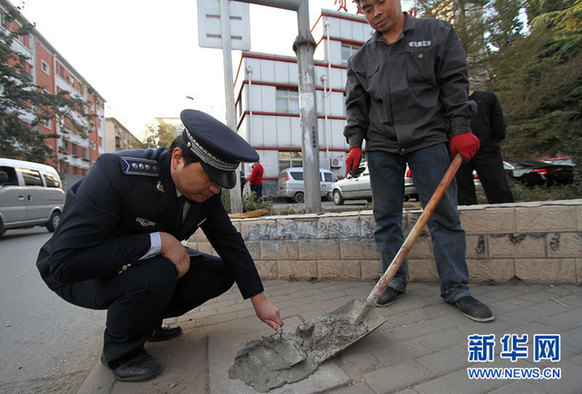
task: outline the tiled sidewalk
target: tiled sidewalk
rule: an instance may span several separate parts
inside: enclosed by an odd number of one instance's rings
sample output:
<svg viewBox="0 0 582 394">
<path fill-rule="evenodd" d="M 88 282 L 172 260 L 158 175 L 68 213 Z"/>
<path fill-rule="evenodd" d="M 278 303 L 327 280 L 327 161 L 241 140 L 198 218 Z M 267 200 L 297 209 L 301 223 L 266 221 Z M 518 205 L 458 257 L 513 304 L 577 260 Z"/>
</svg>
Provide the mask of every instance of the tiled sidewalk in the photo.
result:
<svg viewBox="0 0 582 394">
<path fill-rule="evenodd" d="M 443 302 L 439 296 L 439 285 L 435 283 L 410 283 L 407 295 L 389 307 L 377 310 L 389 320 L 385 324 L 337 357 L 322 364 L 316 372 L 304 381 L 274 389 L 270 393 L 305 393 L 320 392 L 343 393 L 470 393 L 491 392 L 578 393 L 582 390 L 582 289 L 575 285 L 559 285 L 512 283 L 501 285 L 475 285 L 471 287 L 475 296 L 490 306 L 497 318 L 493 323 L 476 323 L 464 317 L 453 307 Z M 271 334 L 271 329 L 258 320 L 250 303 L 242 299 L 236 288 L 175 321 L 185 329 L 182 336 L 166 343 L 148 344 L 148 349 L 166 369 L 158 378 L 142 383 L 116 383 L 110 371 L 98 363 L 78 392 L 84 393 L 108 392 L 113 393 L 255 393 L 253 389 L 240 381 L 229 379 L 228 372 L 236 353 L 247 341 Z M 266 293 L 271 301 L 279 306 L 289 333 L 301 322 L 327 313 L 353 299 L 364 301 L 374 285 L 370 282 L 340 281 L 313 282 L 265 281 Z M 549 368 L 559 369 L 561 379 L 468 379 L 468 368 L 488 368 L 503 368 L 510 372 Z M 561 359 L 555 363 L 547 358 L 535 363 L 532 350 L 534 334 L 560 334 Z M 492 362 L 469 362 L 468 336 L 476 334 L 480 336 L 495 334 Z M 503 347 L 500 340 L 506 334 L 529 335 L 527 356 L 513 362 L 501 353 L 517 349 Z"/>
</svg>

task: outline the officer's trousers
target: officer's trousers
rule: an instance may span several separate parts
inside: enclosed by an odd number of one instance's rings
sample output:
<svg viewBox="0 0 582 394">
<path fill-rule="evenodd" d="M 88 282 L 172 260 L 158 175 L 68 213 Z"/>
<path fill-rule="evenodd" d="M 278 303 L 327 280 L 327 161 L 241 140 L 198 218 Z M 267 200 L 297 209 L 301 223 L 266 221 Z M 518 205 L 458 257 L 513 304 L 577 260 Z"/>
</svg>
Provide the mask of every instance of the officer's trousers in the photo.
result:
<svg viewBox="0 0 582 394">
<path fill-rule="evenodd" d="M 189 271 L 178 280 L 175 266 L 168 260 L 160 256 L 148 259 L 132 265 L 129 269 L 111 277 L 75 282 L 57 290 L 58 294 L 67 301 L 76 305 L 92 309 L 107 309 L 107 320 L 104 336 L 103 359 L 113 369 L 143 351 L 144 343 L 155 328 L 159 327 L 164 318 L 180 316 L 207 301 L 218 296 L 226 291 L 233 285 L 234 281 L 220 258 L 187 248 L 191 261 Z"/>
</svg>

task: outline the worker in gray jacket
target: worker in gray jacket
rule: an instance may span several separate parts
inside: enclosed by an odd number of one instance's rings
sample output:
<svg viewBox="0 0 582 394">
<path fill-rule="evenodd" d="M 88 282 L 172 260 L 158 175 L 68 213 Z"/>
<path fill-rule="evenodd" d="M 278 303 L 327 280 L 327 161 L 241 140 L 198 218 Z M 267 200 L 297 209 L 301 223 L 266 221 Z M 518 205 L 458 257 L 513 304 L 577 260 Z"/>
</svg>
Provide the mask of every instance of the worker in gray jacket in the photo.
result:
<svg viewBox="0 0 582 394">
<path fill-rule="evenodd" d="M 467 99 L 469 87 L 465 54 L 452 26 L 444 21 L 433 19 L 416 19 L 401 11 L 400 0 L 359 0 L 359 4 L 369 24 L 377 31 L 348 61 L 346 93 L 347 124 L 344 133 L 351 149 L 345 163 L 349 172 L 357 169 L 362 155 L 362 144 L 365 139 L 376 224 L 375 239 L 385 271 L 403 242 L 402 217 L 405 166 L 408 162 L 422 205 L 426 205 L 450 164 L 452 154 L 459 152 L 468 162 L 479 148 L 479 141 L 470 128 L 470 120 L 475 111 L 474 103 Z M 490 321 L 495 318 L 489 308 L 472 296 L 468 286 L 469 276 L 466 261 L 465 233 L 461 226 L 457 208 L 457 192 L 454 181 L 445 194 L 428 222 L 436 264 L 441 282 L 441 295 L 445 301 L 459 308 L 464 315 L 476 321 Z M 407 285 L 406 263 L 403 263 L 376 306 L 386 306 L 405 293 Z"/>
</svg>

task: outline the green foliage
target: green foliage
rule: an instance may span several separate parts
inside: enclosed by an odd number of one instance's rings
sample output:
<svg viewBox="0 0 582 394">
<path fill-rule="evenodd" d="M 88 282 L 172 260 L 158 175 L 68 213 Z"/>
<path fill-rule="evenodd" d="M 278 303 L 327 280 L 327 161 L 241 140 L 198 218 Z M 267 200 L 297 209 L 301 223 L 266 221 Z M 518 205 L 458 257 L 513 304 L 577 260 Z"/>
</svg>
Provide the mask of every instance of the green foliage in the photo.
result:
<svg viewBox="0 0 582 394">
<path fill-rule="evenodd" d="M 532 23 L 531 35 L 520 40 L 510 47 L 503 48 L 493 56 L 492 67 L 494 77 L 492 84 L 502 103 L 508 122 L 507 137 L 503 149 L 505 157 L 541 158 L 555 156 L 571 156 L 578 165 L 575 169 L 575 177 L 577 188 L 582 182 L 581 166 L 582 154 L 580 147 L 582 138 L 582 0 L 576 0 L 571 8 L 538 15 Z"/>
<path fill-rule="evenodd" d="M 514 180 L 509 180 L 510 185 L 515 202 L 545 201 L 556 200 L 563 200 L 578 199 L 582 197 L 582 193 L 577 189 L 575 185 L 570 185 L 546 187 L 545 186 L 527 187 L 521 182 Z M 478 187 L 476 190 L 477 204 L 488 204 L 487 199 L 482 187 Z"/>
<path fill-rule="evenodd" d="M 148 125 L 146 130 L 144 143 L 143 144 L 145 148 L 169 147 L 173 141 L 178 135 L 179 131 L 178 127 L 162 121 L 157 125 Z"/>
<path fill-rule="evenodd" d="M 267 209 L 270 213 L 272 210 L 272 203 L 268 201 L 261 199 L 257 199 L 255 191 L 247 195 L 243 195 L 242 200 L 242 204 L 243 212 L 247 212 L 256 210 L 261 209 Z M 230 195 L 230 190 L 223 189 L 221 195 L 221 199 L 225 208 L 227 212 L 231 213 Z"/>
<path fill-rule="evenodd" d="M 14 26 L 17 20 L 20 26 L 17 30 L 12 29 L 4 30 L 0 36 L 0 156 L 4 157 L 17 158 L 39 162 L 47 162 L 48 157 L 56 157 L 56 152 L 52 152 L 51 148 L 44 143 L 45 138 L 56 138 L 58 135 L 41 135 L 38 131 L 38 123 L 50 120 L 54 121 L 58 117 L 70 119 L 75 130 L 82 135 L 88 135 L 86 126 L 75 121 L 77 113 L 85 118 L 91 117 L 85 113 L 85 102 L 80 99 L 70 97 L 64 91 L 54 95 L 45 91 L 43 87 L 32 82 L 32 76 L 25 71 L 24 66 L 29 58 L 21 53 L 15 52 L 12 48 L 12 43 L 20 36 L 25 36 L 31 33 L 33 26 L 20 17 L 18 9 L 9 9 L 5 20 L 8 27 Z"/>
</svg>

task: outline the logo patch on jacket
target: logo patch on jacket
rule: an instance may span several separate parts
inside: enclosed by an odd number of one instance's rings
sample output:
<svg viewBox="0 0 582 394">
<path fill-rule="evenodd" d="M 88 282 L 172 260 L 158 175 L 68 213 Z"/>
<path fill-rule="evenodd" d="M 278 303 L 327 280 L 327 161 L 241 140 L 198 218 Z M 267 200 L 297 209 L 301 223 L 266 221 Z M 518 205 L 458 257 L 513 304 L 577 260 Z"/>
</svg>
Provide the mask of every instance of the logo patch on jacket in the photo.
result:
<svg viewBox="0 0 582 394">
<path fill-rule="evenodd" d="M 429 40 L 427 41 L 412 41 L 408 43 L 409 47 L 430 47 L 431 45 L 431 41 Z"/>
<path fill-rule="evenodd" d="M 136 217 L 136 222 L 142 226 L 143 227 L 152 227 L 156 225 L 156 223 L 150 220 L 138 217 L 137 219 Z"/>
</svg>

